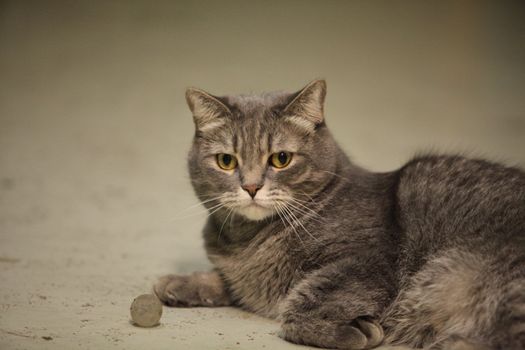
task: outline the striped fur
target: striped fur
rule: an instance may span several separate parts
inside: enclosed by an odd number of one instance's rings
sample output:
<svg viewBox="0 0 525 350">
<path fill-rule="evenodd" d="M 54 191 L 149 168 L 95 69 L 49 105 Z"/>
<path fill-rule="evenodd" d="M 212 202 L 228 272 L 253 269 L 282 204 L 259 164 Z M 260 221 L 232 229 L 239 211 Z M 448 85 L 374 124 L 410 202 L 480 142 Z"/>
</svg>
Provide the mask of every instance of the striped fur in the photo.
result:
<svg viewBox="0 0 525 350">
<path fill-rule="evenodd" d="M 281 337 L 295 343 L 342 349 L 367 349 L 383 344 L 432 350 L 525 350 L 525 175 L 522 170 L 484 161 L 455 156 L 427 155 L 416 157 L 398 170 L 387 173 L 373 173 L 352 164 L 331 136 L 324 119 L 323 106 L 326 87 L 324 81 L 314 81 L 297 93 L 273 93 L 258 95 L 216 97 L 195 89 L 188 90 L 187 97 L 196 125 L 196 133 L 188 161 L 191 178 L 196 194 L 211 213 L 204 231 L 206 249 L 215 271 L 187 276 L 166 276 L 154 287 L 157 294 L 168 305 L 204 306 L 235 305 L 256 313 L 281 320 Z M 282 151 L 293 153 L 292 163 L 283 170 L 269 165 L 270 154 Z M 221 170 L 214 159 L 219 152 L 237 156 L 239 166 L 233 170 Z M 255 183 L 261 188 L 252 199 L 241 187 Z"/>
</svg>

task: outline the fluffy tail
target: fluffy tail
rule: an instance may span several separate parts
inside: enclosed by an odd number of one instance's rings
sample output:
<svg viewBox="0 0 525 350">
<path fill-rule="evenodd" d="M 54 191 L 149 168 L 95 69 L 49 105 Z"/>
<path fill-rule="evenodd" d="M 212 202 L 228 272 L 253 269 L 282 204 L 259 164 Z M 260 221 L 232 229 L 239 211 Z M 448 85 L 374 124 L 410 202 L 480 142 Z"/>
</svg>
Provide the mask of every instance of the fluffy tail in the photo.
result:
<svg viewBox="0 0 525 350">
<path fill-rule="evenodd" d="M 501 350 L 525 350 L 525 279 L 520 279 L 512 282 L 504 289 L 503 298 L 497 310 L 495 322 L 495 327 L 493 336 L 495 349 Z"/>
</svg>

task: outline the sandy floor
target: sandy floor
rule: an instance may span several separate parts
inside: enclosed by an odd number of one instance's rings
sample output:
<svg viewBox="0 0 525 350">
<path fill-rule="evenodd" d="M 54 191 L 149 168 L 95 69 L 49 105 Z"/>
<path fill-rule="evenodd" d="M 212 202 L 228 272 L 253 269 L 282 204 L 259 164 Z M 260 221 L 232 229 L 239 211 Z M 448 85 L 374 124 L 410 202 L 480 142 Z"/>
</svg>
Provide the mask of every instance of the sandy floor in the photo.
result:
<svg viewBox="0 0 525 350">
<path fill-rule="evenodd" d="M 417 2 L 400 7 L 389 0 L 379 7 L 373 2 L 269 2 L 265 6 L 243 2 L 106 2 L 0 2 L 0 349 L 179 349 L 300 349 L 277 338 L 278 324 L 231 308 L 207 309 L 165 309 L 161 325 L 153 329 L 139 329 L 129 323 L 129 305 L 135 296 L 149 291 L 156 277 L 166 273 L 184 273 L 209 267 L 199 238 L 205 215 L 201 208 L 186 209 L 196 203 L 186 174 L 185 159 L 194 127 L 183 100 L 184 88 L 195 84 L 216 93 L 298 88 L 314 77 L 325 77 L 328 81 L 327 119 L 336 136 L 357 162 L 376 170 L 394 169 L 419 149 L 465 150 L 514 164 L 525 165 L 525 79 L 522 10 L 499 3 L 441 2 L 437 8 L 425 8 Z"/>
</svg>

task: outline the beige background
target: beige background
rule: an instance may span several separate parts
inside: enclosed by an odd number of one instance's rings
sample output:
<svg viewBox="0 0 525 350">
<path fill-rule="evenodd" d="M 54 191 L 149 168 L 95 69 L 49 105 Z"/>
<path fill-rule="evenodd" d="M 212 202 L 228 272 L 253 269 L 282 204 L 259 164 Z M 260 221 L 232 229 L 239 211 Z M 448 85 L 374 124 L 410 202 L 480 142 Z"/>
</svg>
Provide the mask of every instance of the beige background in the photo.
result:
<svg viewBox="0 0 525 350">
<path fill-rule="evenodd" d="M 165 309 L 161 327 L 146 330 L 128 324 L 128 306 L 134 296 L 148 291 L 156 276 L 170 272 L 186 272 L 209 267 L 201 246 L 200 230 L 205 215 L 201 208 L 185 209 L 196 202 L 186 174 L 185 159 L 194 128 L 182 94 L 192 84 L 217 94 L 283 89 L 296 90 L 315 77 L 328 79 L 327 121 L 339 141 L 357 163 L 376 170 L 390 170 L 398 167 L 418 150 L 464 151 L 513 164 L 525 165 L 525 7 L 523 1 L 207 1 L 0 1 L 0 349 L 85 348 L 135 349 L 152 348 L 282 349 L 294 347 L 276 337 L 277 324 L 233 309 Z"/>
</svg>

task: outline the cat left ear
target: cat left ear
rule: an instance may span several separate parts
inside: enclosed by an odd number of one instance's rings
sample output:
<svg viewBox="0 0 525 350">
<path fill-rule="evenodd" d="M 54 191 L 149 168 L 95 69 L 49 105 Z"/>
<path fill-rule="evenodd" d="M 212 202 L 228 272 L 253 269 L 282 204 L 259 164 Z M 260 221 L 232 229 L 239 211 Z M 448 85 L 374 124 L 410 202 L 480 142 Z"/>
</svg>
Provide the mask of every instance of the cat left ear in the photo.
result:
<svg viewBox="0 0 525 350">
<path fill-rule="evenodd" d="M 285 120 L 289 121 L 308 131 L 313 131 L 315 127 L 323 123 L 324 119 L 324 102 L 326 94 L 326 82 L 323 80 L 316 80 L 311 82 L 300 91 L 296 95 L 292 101 L 286 106 L 283 112 Z"/>
<path fill-rule="evenodd" d="M 228 107 L 217 98 L 200 89 L 192 88 L 188 88 L 186 91 L 186 101 L 192 113 L 196 127 L 200 131 L 207 131 L 217 127 L 223 125 L 224 121 L 223 117 L 232 114 Z"/>
</svg>

